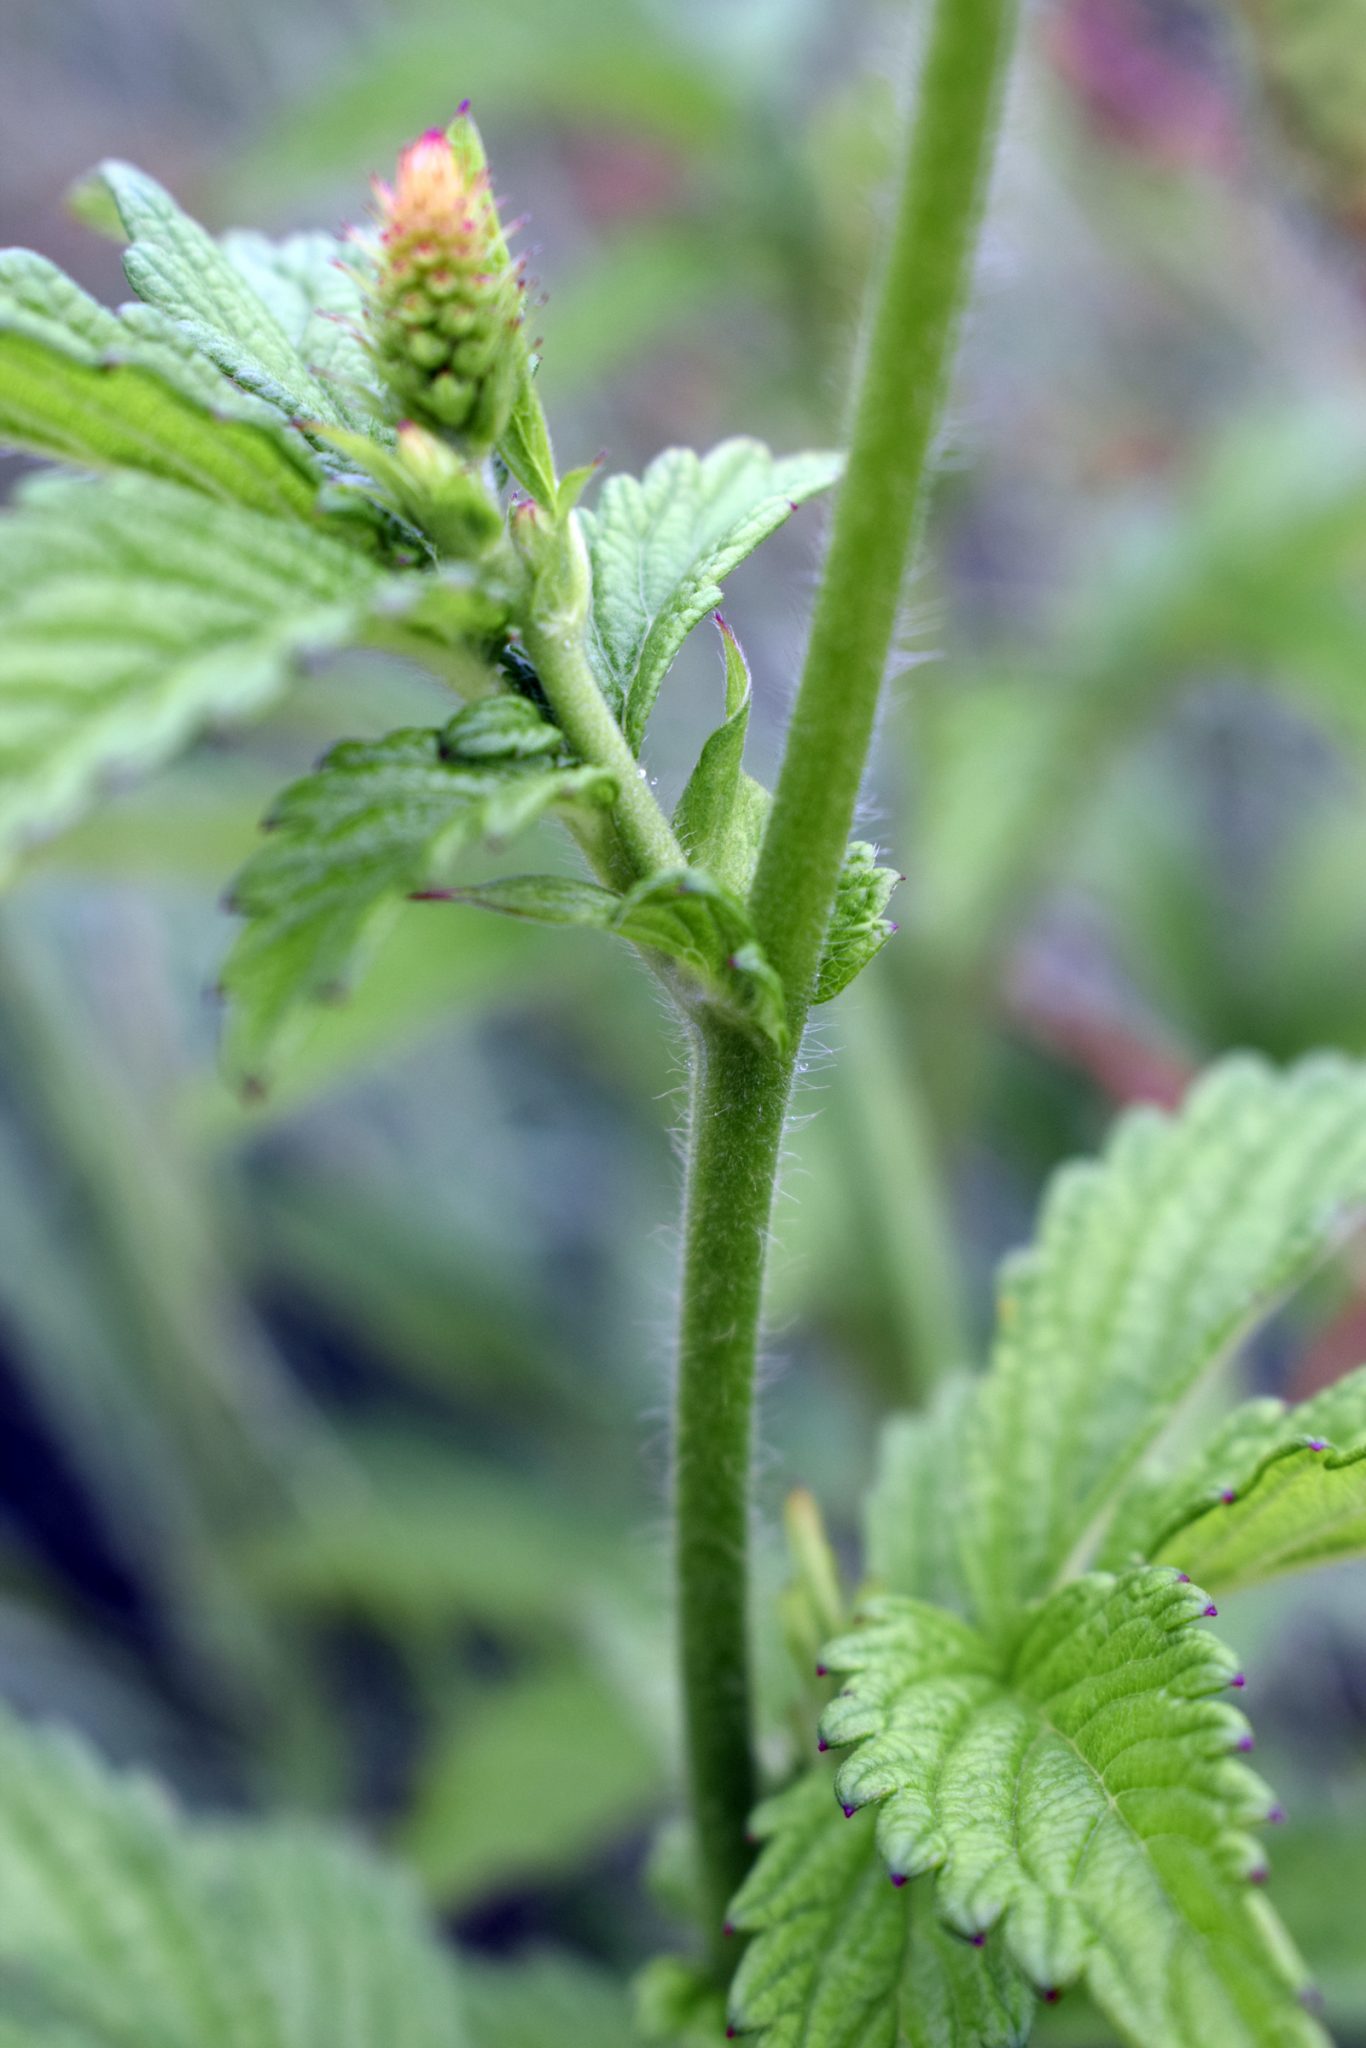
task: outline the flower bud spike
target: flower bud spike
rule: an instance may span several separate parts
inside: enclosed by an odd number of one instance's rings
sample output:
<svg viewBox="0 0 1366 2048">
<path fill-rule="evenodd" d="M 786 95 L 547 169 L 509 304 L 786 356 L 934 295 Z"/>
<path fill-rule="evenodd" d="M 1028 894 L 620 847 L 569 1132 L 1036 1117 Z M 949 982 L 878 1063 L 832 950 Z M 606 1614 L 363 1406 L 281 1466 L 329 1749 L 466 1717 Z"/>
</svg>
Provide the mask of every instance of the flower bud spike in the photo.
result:
<svg viewBox="0 0 1366 2048">
<path fill-rule="evenodd" d="M 393 398 L 410 421 L 453 440 L 468 454 L 480 458 L 491 450 L 506 425 L 526 363 L 521 331 L 524 286 L 521 266 L 512 261 L 491 188 L 482 144 L 468 115 L 461 112 L 448 130 L 429 129 L 401 153 L 394 182 L 375 181 L 374 191 L 380 232 L 368 289 L 370 349 Z"/>
</svg>

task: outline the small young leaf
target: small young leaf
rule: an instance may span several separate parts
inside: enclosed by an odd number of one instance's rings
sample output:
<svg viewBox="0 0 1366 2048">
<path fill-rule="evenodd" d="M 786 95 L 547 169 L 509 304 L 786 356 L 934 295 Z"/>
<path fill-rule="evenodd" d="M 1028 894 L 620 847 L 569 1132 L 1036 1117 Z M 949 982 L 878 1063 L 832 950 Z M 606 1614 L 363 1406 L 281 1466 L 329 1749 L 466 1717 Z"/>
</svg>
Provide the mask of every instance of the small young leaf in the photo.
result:
<svg viewBox="0 0 1366 2048">
<path fill-rule="evenodd" d="M 308 517 L 314 507 L 321 476 L 302 439 L 269 408 L 236 388 L 146 308 L 122 319 L 100 306 L 53 266 L 26 250 L 0 251 L 0 442 L 87 468 L 136 468 L 276 516 Z"/>
<path fill-rule="evenodd" d="M 995 1361 L 965 1432 L 964 1558 L 980 1614 L 1001 1619 L 1050 1584 L 1080 1546 L 1098 1534 L 1126 1477 L 1200 1374 L 1344 1235 L 1366 1200 L 1366 1068 L 1335 1057 L 1317 1057 L 1281 1074 L 1250 1058 L 1231 1058 L 1203 1079 L 1175 1118 L 1144 1109 L 1125 1118 L 1101 1163 L 1066 1168 L 1049 1189 L 1036 1248 L 1008 1263 L 1002 1277 Z"/>
<path fill-rule="evenodd" d="M 555 462 L 546 419 L 536 391 L 532 364 L 526 363 L 507 422 L 496 448 L 517 483 L 545 510 L 558 509 Z M 577 492 L 566 503 L 561 495 L 558 510 L 572 509 Z M 586 482 L 593 471 L 572 473 Z M 572 483 L 568 476 L 560 490 Z"/>
<path fill-rule="evenodd" d="M 1170 1478 L 1139 1491 L 1123 1507 L 1107 1547 L 1109 1556 L 1143 1555 L 1187 1569 L 1214 1592 L 1229 1590 L 1366 1551 L 1366 1368 L 1361 1368 L 1301 1405 L 1289 1408 L 1276 1400 L 1256 1400 L 1236 1409 L 1193 1465 Z"/>
<path fill-rule="evenodd" d="M 718 612 L 715 619 L 722 636 L 725 667 L 725 721 L 707 740 L 674 814 L 674 829 L 688 857 L 739 894 L 748 893 L 771 800 L 768 792 L 742 769 L 751 700 L 750 672 L 737 639 Z"/>
<path fill-rule="evenodd" d="M 723 442 L 702 459 L 690 450 L 672 449 L 657 457 L 640 480 L 618 475 L 606 480 L 595 512 L 581 514 L 592 559 L 594 654 L 599 681 L 620 716 L 631 745 L 638 749 L 661 682 L 688 633 L 721 599 L 720 582 L 805 500 L 835 483 L 842 464 L 837 454 L 811 454 L 777 459 L 757 440 L 738 438 Z"/>
<path fill-rule="evenodd" d="M 157 182 L 131 165 L 107 161 L 91 177 L 90 188 L 102 183 L 130 241 L 123 263 L 130 285 L 142 300 L 173 320 L 194 345 L 227 375 L 286 414 L 336 425 L 364 424 L 339 388 L 314 373 L 281 323 L 226 252 Z"/>
<path fill-rule="evenodd" d="M 1247 1744 L 1247 1723 L 1225 1697 L 1234 1659 L 1206 1630 L 1207 1596 L 1168 1569 L 1146 1568 L 1115 1578 L 1098 1574 L 1071 1583 L 1036 1610 L 1007 1656 L 956 1618 L 918 1602 L 889 1597 L 870 1603 L 862 1626 L 826 1649 L 825 1662 L 845 1683 L 821 1720 L 824 1741 L 855 1746 L 835 1776 L 836 1806 L 817 1837 L 815 1805 L 767 1819 L 772 1838 L 735 1903 L 737 1924 L 763 1927 L 736 1980 L 740 2023 L 771 2026 L 789 2012 L 793 1982 L 848 1979 L 844 2002 L 876 1975 L 883 2001 L 864 2014 L 865 2033 L 839 2031 L 834 2021 L 777 2031 L 765 2041 L 896 2040 L 892 1982 L 873 1887 L 861 1911 L 848 1898 L 858 1849 L 839 1846 L 875 1806 L 877 1847 L 894 1882 L 933 1872 L 937 1914 L 962 1939 L 1007 1959 L 1043 1997 L 1080 1978 L 1123 2039 L 1147 2048 L 1325 2048 L 1325 2036 L 1302 2006 L 1303 1968 L 1254 1887 L 1265 1874 L 1259 1845 L 1244 1831 L 1268 1813 L 1267 1790 L 1233 1753 Z M 782 2002 L 764 2005 L 753 1994 L 775 1982 Z"/>
<path fill-rule="evenodd" d="M 812 1001 L 823 1004 L 840 993 L 871 961 L 897 929 L 882 913 L 901 877 L 894 870 L 877 865 L 875 848 L 866 842 L 854 841 L 849 844 L 841 871 Z"/>
<path fill-rule="evenodd" d="M 394 446 L 346 429 L 319 427 L 316 438 L 340 453 L 367 482 L 355 486 L 427 537 L 438 553 L 461 561 L 486 555 L 504 530 L 503 514 L 487 490 L 479 472 L 442 441 L 422 428 L 407 423 L 399 427 Z"/>
<path fill-rule="evenodd" d="M 248 920 L 225 967 L 222 987 L 233 1003 L 226 1048 L 229 1066 L 246 1081 L 258 1080 L 298 1007 L 342 995 L 364 947 L 410 895 L 448 892 L 458 857 L 479 841 L 503 844 L 555 807 L 610 805 L 617 785 L 608 773 L 564 761 L 562 735 L 522 698 L 502 697 L 475 702 L 439 731 L 402 730 L 376 742 L 346 742 L 331 750 L 317 771 L 285 790 L 268 822 L 272 835 L 245 867 L 233 891 L 234 905 Z"/>
<path fill-rule="evenodd" d="M 162 764 L 210 721 L 252 715 L 279 693 L 297 656 L 336 646 L 354 632 L 381 584 L 380 572 L 366 557 L 320 532 L 153 479 L 123 476 L 96 483 L 44 478 L 26 486 L 0 528 L 0 865 L 26 841 L 70 822 L 89 801 L 102 778 Z"/>
<path fill-rule="evenodd" d="M 685 970 L 704 998 L 729 1013 L 738 1022 L 780 1045 L 787 1040 L 782 986 L 757 943 L 744 902 L 702 870 L 689 868 L 647 877 L 624 895 L 578 879 L 549 876 L 524 876 L 443 892 L 458 900 L 505 914 L 552 925 L 576 925 L 614 932 L 633 943 L 664 953 Z"/>
<path fill-rule="evenodd" d="M 830 1772 L 818 1767 L 759 1808 L 752 1829 L 767 1844 L 731 1910 L 735 1926 L 755 1936 L 740 1963 L 732 1993 L 731 2016 L 737 2031 L 757 2034 L 763 2048 L 984 2048 L 1016 2048 L 1027 2039 L 1035 1998 L 998 1943 L 979 1951 L 946 1931 L 935 1917 L 926 1883 L 893 1887 L 877 1849 L 870 1815 L 845 1820 L 834 1803 Z"/>
</svg>

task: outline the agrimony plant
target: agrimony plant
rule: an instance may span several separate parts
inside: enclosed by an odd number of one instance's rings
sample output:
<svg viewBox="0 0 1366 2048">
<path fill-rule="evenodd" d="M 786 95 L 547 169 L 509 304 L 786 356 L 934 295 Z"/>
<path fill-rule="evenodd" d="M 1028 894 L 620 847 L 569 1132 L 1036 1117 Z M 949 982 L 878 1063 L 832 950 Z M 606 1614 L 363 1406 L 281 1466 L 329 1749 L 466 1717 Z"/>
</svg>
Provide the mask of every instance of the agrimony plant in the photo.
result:
<svg viewBox="0 0 1366 2048">
<path fill-rule="evenodd" d="M 1274 1807 L 1250 1768 L 1233 1658 L 1210 1633 L 1219 1588 L 1357 1549 L 1366 1530 L 1361 1481 L 1366 1399 L 1353 1379 L 1304 1412 L 1239 1411 L 1185 1470 L 1155 1474 L 1149 1456 L 1174 1409 L 1236 1334 L 1331 1244 L 1366 1193 L 1366 1076 L 1330 1060 L 1285 1075 L 1237 1062 L 1212 1077 L 1177 1121 L 1131 1120 L 1103 1164 L 1063 1177 L 1035 1248 L 1007 1272 L 992 1371 L 891 1432 L 869 1512 L 870 1590 L 844 1627 L 837 1579 L 804 1509 L 789 1629 L 841 1683 L 819 1723 L 827 1759 L 759 1804 L 750 1703 L 747 1558 L 754 1367 L 774 1175 L 808 1009 L 840 992 L 886 942 L 892 874 L 850 830 L 966 288 L 1013 22 L 1011 0 L 937 0 L 847 451 L 778 457 L 752 439 L 666 454 L 579 509 L 594 469 L 558 470 L 522 321 L 522 286 L 469 111 L 410 146 L 359 239 L 210 237 L 140 172 L 107 164 L 80 196 L 87 216 L 122 236 L 135 304 L 111 313 L 30 252 L 0 257 L 0 435 L 72 471 L 24 485 L 0 542 L 0 849 L 6 861 L 85 810 L 112 772 L 158 766 L 202 729 L 272 703 L 302 663 L 345 645 L 415 660 L 460 700 L 426 726 L 339 744 L 279 798 L 231 898 L 243 924 L 223 970 L 226 1066 L 240 1088 L 259 1091 L 318 1005 L 344 994 L 384 922 L 417 901 L 459 941 L 459 907 L 612 933 L 640 950 L 681 1018 L 692 1065 L 674 1469 L 679 1657 L 702 1962 L 650 1972 L 643 2001 L 653 2031 L 683 2041 L 743 2030 L 778 2048 L 989 2048 L 1026 2039 L 1035 2006 L 1082 1978 L 1118 2032 L 1143 2048 L 1287 2048 L 1321 2039 L 1297 1960 L 1266 1903 L 1255 1827 Z M 0 1728 L 0 2019 L 19 2043 L 383 2040 L 458 2041 L 438 1952 L 349 1852 L 271 1831 L 203 1836 L 56 1743 Z M 750 678 L 736 634 L 723 624 L 724 706 L 669 819 L 639 762 L 656 697 L 687 634 L 716 608 L 729 570 L 842 471 L 825 574 L 776 790 L 745 770 Z M 553 816 L 587 869 L 469 880 L 461 860 L 476 845 L 495 850 Z"/>
</svg>

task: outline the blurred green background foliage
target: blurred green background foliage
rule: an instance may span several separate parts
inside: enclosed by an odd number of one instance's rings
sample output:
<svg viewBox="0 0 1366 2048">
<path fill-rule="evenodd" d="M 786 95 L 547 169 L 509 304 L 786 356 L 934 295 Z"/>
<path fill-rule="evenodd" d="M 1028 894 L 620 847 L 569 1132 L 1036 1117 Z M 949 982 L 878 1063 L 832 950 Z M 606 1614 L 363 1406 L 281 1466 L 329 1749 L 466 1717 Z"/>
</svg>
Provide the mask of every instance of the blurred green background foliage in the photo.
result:
<svg viewBox="0 0 1366 2048">
<path fill-rule="evenodd" d="M 431 686 L 392 664 L 350 659 L 310 678 L 283 711 L 112 804 L 34 862 L 0 919 L 0 1690 L 26 1711 L 77 1719 L 111 1755 L 149 1762 L 197 1803 L 345 1812 L 405 1856 L 470 1952 L 490 2039 L 630 2038 L 621 1978 L 667 1934 L 682 1878 L 666 1832 L 675 1775 L 663 1485 L 680 1075 L 645 980 L 613 952 L 434 904 L 405 909 L 360 991 L 321 1023 L 264 1102 L 237 1102 L 217 1072 L 214 979 L 231 927 L 218 899 L 275 787 L 337 734 L 366 735 L 431 711 Z M 1042 1180 L 1132 1100 L 1175 1101 L 1195 1067 L 1227 1047 L 1366 1049 L 1366 128 L 1366 6 L 1355 0 L 1040 0 L 1031 10 L 925 557 L 912 585 L 861 829 L 905 872 L 897 942 L 817 1027 L 781 1202 L 761 1447 L 767 1529 L 795 1482 L 819 1495 L 852 1579 L 878 1422 L 984 1348 L 995 1259 L 1025 1235 Z M 472 97 L 510 213 L 528 212 L 544 396 L 565 458 L 637 469 L 662 446 L 757 431 L 785 450 L 834 438 L 896 125 L 907 8 L 842 0 L 232 0 L 9 0 L 0 114 L 0 239 L 41 246 L 106 297 L 121 295 L 116 256 L 64 212 L 67 185 L 105 152 L 140 160 L 214 228 L 355 220 L 401 141 Z M 1292 1816 L 1275 1845 L 1278 1899 L 1321 1979 L 1341 2039 L 1366 2041 L 1366 1601 L 1359 1573 L 1231 1602 L 1266 1764 Z M 822 514 L 809 509 L 735 581 L 727 606 L 755 668 L 757 772 L 771 769 L 797 670 Z M 1366 1358 L 1366 1264 L 1348 1254 L 1233 1372 L 1250 1387 L 1305 1394 Z M 671 793 L 722 701 L 719 648 L 701 631 L 670 679 L 647 752 Z M 793 1752 L 794 1699 L 777 1622 L 763 1621 L 765 1752 L 776 1769 Z M 1055 2043 L 1104 2039 L 1076 2008 L 1049 2020 Z M 778 1537 L 763 1536 L 764 1582 L 782 1583 Z M 523 2005 L 503 2007 L 507 1960 L 520 1962 Z"/>
</svg>

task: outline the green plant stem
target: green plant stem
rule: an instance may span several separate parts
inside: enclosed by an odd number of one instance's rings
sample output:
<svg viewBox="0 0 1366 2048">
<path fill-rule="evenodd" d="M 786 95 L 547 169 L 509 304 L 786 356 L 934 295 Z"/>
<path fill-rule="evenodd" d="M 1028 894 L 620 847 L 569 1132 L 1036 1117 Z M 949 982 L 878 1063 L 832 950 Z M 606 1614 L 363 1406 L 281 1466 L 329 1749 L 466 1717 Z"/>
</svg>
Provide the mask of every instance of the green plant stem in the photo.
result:
<svg viewBox="0 0 1366 2048">
<path fill-rule="evenodd" d="M 582 761 L 611 771 L 617 779 L 618 795 L 612 814 L 618 848 L 606 851 L 599 846 L 585 848 L 609 885 L 623 889 L 646 874 L 686 865 L 685 856 L 650 789 L 648 780 L 603 696 L 588 660 L 580 622 L 534 617 L 525 622 L 525 645 L 557 720 L 571 747 Z"/>
<path fill-rule="evenodd" d="M 936 0 L 900 202 L 856 401 L 848 465 L 838 496 L 808 651 L 752 896 L 759 938 L 789 992 L 795 1026 L 804 1018 L 864 770 L 908 559 L 923 515 L 927 471 L 947 386 L 991 160 L 991 142 L 1016 12 L 1015 0 Z"/>
<path fill-rule="evenodd" d="M 690 1797 L 710 1934 L 719 1964 L 726 1907 L 746 1869 L 745 1822 L 758 1790 L 752 1744 L 747 1592 L 753 1389 L 770 1212 L 793 1072 L 793 1058 L 718 1021 L 697 1027 L 693 1051 L 674 1452 L 674 1502 L 679 1639 Z"/>
<path fill-rule="evenodd" d="M 804 673 L 752 898 L 761 941 L 788 988 L 791 1044 L 799 1042 L 864 768 L 905 569 L 920 517 L 926 476 L 981 210 L 1016 0 L 936 0 L 917 116 L 855 411 L 850 461 L 839 499 Z M 748 1856 L 744 1837 L 755 1773 L 747 1644 L 747 1562 L 753 1387 L 768 1231 L 794 1061 L 710 1024 L 697 1037 L 688 1171 L 675 1446 L 677 1591 L 689 1785 L 704 1899 L 713 1939 Z"/>
</svg>

